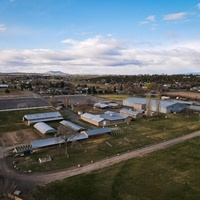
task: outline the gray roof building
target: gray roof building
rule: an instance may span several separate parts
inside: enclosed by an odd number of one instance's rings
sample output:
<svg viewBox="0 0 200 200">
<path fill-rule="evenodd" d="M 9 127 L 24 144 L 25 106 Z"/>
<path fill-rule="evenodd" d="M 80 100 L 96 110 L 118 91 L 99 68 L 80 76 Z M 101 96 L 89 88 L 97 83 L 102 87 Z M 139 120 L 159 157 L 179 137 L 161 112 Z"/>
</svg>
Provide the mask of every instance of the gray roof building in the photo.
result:
<svg viewBox="0 0 200 200">
<path fill-rule="evenodd" d="M 70 121 L 66 120 L 63 120 L 59 123 L 70 128 L 76 131 L 80 131 L 86 129 Z"/>
<path fill-rule="evenodd" d="M 48 112 L 46 113 L 42 113 L 30 114 L 24 115 L 23 120 L 23 121 L 27 121 L 28 125 L 29 125 L 39 122 L 44 122 L 51 121 L 62 120 L 63 118 L 61 114 L 59 113 L 61 112 Z"/>
<path fill-rule="evenodd" d="M 187 106 L 187 103 L 185 102 L 170 101 L 164 100 L 166 101 L 161 100 L 159 104 L 159 111 L 162 113 L 179 112 L 183 111 Z M 139 104 L 143 105 L 146 104 L 146 99 L 144 98 L 138 98 L 134 97 L 132 98 L 128 98 L 124 100 L 123 101 L 123 105 L 131 107 L 134 107 L 135 104 Z M 150 107 L 151 111 L 157 112 L 157 101 L 155 99 L 151 99 L 150 103 Z"/>
<path fill-rule="evenodd" d="M 89 130 L 83 131 L 81 132 L 84 134 L 88 137 L 91 137 L 104 134 L 111 133 L 111 129 L 110 129 L 106 127 L 107 128 L 102 128 Z"/>
<path fill-rule="evenodd" d="M 55 138 L 50 138 L 41 140 L 31 141 L 31 143 L 30 143 L 32 147 L 32 149 L 43 148 L 41 147 L 46 147 L 54 145 L 61 144 L 65 143 L 65 140 L 61 137 L 53 137 Z M 88 138 L 83 134 L 79 133 L 77 134 L 73 134 L 72 138 L 71 136 L 68 142 L 74 141 L 78 141 L 83 140 Z"/>
</svg>

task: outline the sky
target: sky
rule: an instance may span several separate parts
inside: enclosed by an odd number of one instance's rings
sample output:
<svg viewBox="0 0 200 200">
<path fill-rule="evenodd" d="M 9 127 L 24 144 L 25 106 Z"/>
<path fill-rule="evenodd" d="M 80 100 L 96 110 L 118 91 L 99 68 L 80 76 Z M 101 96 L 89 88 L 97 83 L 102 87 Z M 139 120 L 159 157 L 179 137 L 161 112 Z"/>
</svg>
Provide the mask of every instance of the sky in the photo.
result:
<svg viewBox="0 0 200 200">
<path fill-rule="evenodd" d="M 148 74 L 174 74 L 194 72 L 200 72 L 200 0 L 0 0 L 0 72 L 4 73 L 11 72 L 44 73 L 48 71 L 60 71 L 71 74 L 119 74 L 123 75 Z"/>
</svg>

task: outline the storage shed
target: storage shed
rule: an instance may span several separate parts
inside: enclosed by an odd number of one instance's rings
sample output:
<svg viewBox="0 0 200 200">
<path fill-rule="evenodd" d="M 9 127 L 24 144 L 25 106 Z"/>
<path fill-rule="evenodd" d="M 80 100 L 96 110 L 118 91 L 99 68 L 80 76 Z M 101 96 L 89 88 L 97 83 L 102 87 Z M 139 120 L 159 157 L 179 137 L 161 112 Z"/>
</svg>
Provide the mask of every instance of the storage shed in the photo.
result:
<svg viewBox="0 0 200 200">
<path fill-rule="evenodd" d="M 34 124 L 38 122 L 45 122 L 50 121 L 63 120 L 63 118 L 61 114 L 59 113 L 61 112 L 48 112 L 46 113 L 42 113 L 30 114 L 24 115 L 23 120 L 24 121 L 26 122 L 26 120 L 28 125 Z"/>
<path fill-rule="evenodd" d="M 41 133 L 44 134 L 55 133 L 56 131 L 57 130 L 53 128 L 47 124 L 43 122 L 39 122 L 35 124 L 34 127 L 35 128 Z"/>
</svg>

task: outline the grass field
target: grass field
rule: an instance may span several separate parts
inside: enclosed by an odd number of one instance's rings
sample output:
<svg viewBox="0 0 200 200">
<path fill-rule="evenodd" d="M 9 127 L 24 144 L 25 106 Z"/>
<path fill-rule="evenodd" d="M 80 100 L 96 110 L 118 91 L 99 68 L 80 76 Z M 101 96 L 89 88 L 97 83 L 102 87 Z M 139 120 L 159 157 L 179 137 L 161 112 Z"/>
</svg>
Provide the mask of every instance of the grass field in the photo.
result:
<svg viewBox="0 0 200 200">
<path fill-rule="evenodd" d="M 82 175 L 69 178 L 63 181 L 58 181 L 50 184 L 45 187 L 40 187 L 34 195 L 36 200 L 50 199 L 53 200 L 106 200 L 195 200 L 200 199 L 200 172 L 199 167 L 200 153 L 199 155 L 200 138 L 196 138 L 161 151 L 153 153 L 147 156 L 133 159 L 110 167 L 87 174 Z"/>
<path fill-rule="evenodd" d="M 169 114 L 166 120 L 165 115 L 161 115 L 159 118 L 147 119 L 144 118 L 135 120 L 128 124 L 118 125 L 122 129 L 124 133 L 120 135 L 114 136 L 107 135 L 107 136 L 100 139 L 94 140 L 89 140 L 78 143 L 81 145 L 78 147 L 74 147 L 72 148 L 70 144 L 68 150 L 71 158 L 66 158 L 64 145 L 61 147 L 56 147 L 38 152 L 30 156 L 16 158 L 15 160 L 18 166 L 21 171 L 30 170 L 34 172 L 50 171 L 52 170 L 63 169 L 63 168 L 76 166 L 79 164 L 85 164 L 90 162 L 99 160 L 104 159 L 108 156 L 114 156 L 120 153 L 126 152 L 135 149 L 144 147 L 147 145 L 158 143 L 163 141 L 181 136 L 200 129 L 200 127 L 198 115 L 192 114 L 185 115 L 183 114 Z M 50 155 L 53 160 L 50 165 L 46 163 L 39 165 L 38 159 L 42 157 L 46 157 L 46 155 Z M 112 145 L 112 147 L 107 144 L 106 142 Z"/>
<path fill-rule="evenodd" d="M 53 110 L 47 109 L 32 109 L 30 110 L 26 110 L 12 111 L 0 112 L 0 135 L 4 132 L 14 131 L 23 129 L 27 129 L 27 125 L 25 125 L 22 121 L 23 116 L 26 114 L 30 114 L 44 112 L 49 112 Z"/>
<path fill-rule="evenodd" d="M 122 94 L 105 94 L 99 95 L 100 94 L 94 96 L 101 98 L 104 98 L 108 100 L 118 101 L 122 101 L 127 98 L 132 97 L 132 95 Z"/>
</svg>

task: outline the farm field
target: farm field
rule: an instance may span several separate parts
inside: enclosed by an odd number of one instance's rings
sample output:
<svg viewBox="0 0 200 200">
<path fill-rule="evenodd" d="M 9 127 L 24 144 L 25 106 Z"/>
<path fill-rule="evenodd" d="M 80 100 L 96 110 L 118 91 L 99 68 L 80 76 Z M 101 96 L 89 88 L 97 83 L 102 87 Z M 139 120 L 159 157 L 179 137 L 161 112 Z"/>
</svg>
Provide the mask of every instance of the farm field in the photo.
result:
<svg viewBox="0 0 200 200">
<path fill-rule="evenodd" d="M 99 200 L 105 199 L 112 200 L 159 200 L 195 200 L 200 199 L 199 176 L 200 176 L 199 165 L 200 156 L 199 153 L 200 138 L 195 138 L 167 149 L 156 152 L 144 157 L 137 158 L 106 168 L 93 172 L 69 178 L 63 181 L 59 181 L 49 184 L 45 187 L 39 187 L 34 194 L 36 200 L 50 199 L 55 200 L 65 199 L 72 200 L 86 200 L 84 199 Z"/>
<path fill-rule="evenodd" d="M 60 147 L 58 146 L 52 148 L 44 149 L 41 151 L 36 152 L 32 155 L 23 157 L 18 157 L 14 160 L 17 164 L 20 170 L 23 171 L 31 170 L 34 172 L 38 172 L 56 170 L 76 166 L 79 164 L 86 164 L 91 162 L 91 161 L 95 162 L 102 159 L 129 151 L 140 148 L 184 135 L 195 131 L 200 129 L 199 119 L 199 115 L 195 114 L 187 113 L 189 114 L 170 114 L 166 116 L 161 114 L 159 118 L 145 119 L 147 118 L 139 119 L 135 120 L 128 124 L 123 124 L 116 127 L 110 127 L 119 130 L 118 134 L 108 135 L 102 138 L 94 140 L 86 140 L 82 142 L 78 142 L 75 144 L 69 144 L 68 147 L 69 158 L 66 158 L 65 149 L 64 145 Z M 49 163 L 44 163 L 40 165 L 38 159 L 42 157 L 46 157 L 47 155 L 51 156 L 52 160 L 50 166 Z"/>
<path fill-rule="evenodd" d="M 181 97 L 190 99 L 197 100 L 199 101 L 200 99 L 200 93 L 198 92 L 183 92 L 179 91 L 181 92 L 165 92 L 164 95 L 168 95 L 174 97 Z"/>
</svg>

